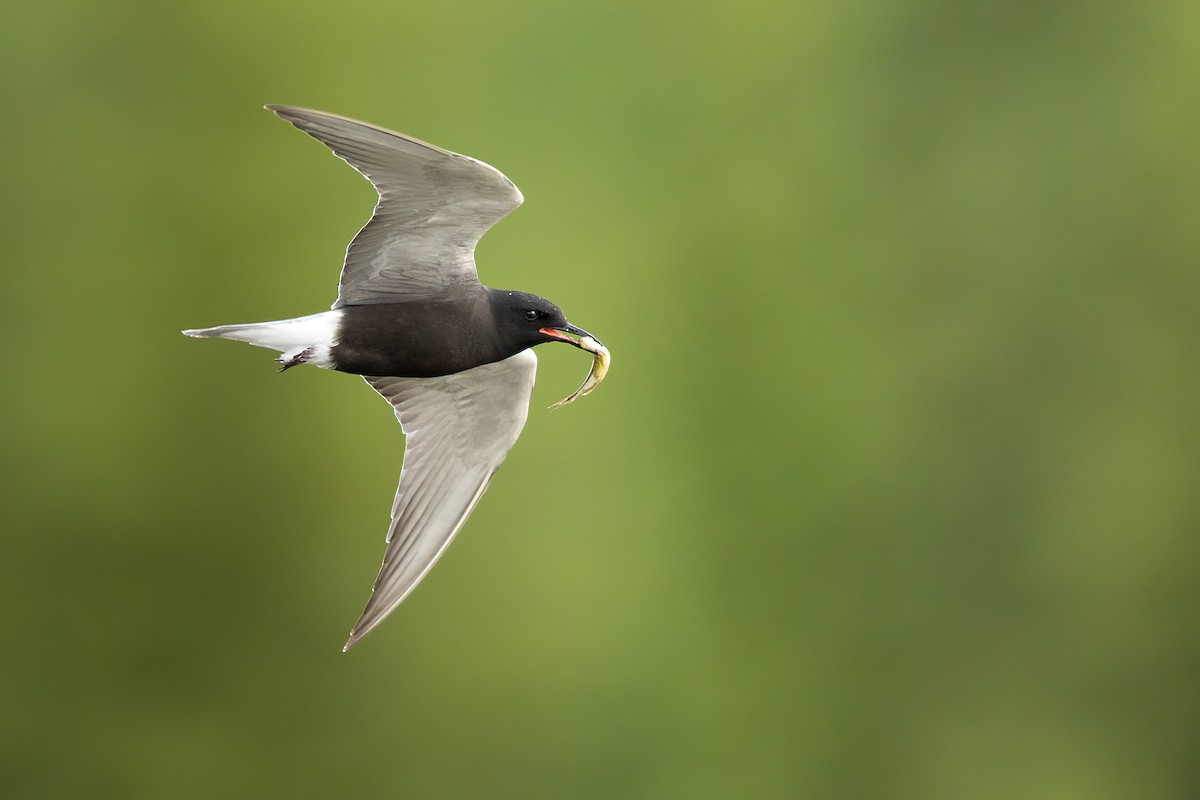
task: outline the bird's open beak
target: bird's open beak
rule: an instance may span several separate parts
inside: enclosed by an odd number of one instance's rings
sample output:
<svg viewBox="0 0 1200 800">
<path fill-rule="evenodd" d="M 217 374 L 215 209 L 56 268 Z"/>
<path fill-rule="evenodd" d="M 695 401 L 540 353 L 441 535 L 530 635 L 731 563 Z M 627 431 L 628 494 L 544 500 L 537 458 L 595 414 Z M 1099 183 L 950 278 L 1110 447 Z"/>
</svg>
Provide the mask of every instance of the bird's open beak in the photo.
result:
<svg viewBox="0 0 1200 800">
<path fill-rule="evenodd" d="M 554 328 L 547 327 L 539 329 L 541 333 L 552 338 L 562 341 L 590 352 L 596 352 L 590 347 L 586 346 L 583 340 L 587 339 L 602 347 L 603 345 L 586 331 L 571 324 L 568 324 L 562 327 Z"/>
</svg>

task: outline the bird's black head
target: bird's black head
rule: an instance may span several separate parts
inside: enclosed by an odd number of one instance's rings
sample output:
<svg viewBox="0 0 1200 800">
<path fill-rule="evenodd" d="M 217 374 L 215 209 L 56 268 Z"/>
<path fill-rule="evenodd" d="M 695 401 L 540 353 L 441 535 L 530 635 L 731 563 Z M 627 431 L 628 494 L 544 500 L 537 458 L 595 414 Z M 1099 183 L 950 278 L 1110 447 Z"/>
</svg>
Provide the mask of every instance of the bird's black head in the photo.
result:
<svg viewBox="0 0 1200 800">
<path fill-rule="evenodd" d="M 491 303 L 498 330 L 505 344 L 516 352 L 545 342 L 562 341 L 581 348 L 579 339 L 590 334 L 568 323 L 561 310 L 548 300 L 525 292 L 498 290 L 491 290 Z"/>
</svg>

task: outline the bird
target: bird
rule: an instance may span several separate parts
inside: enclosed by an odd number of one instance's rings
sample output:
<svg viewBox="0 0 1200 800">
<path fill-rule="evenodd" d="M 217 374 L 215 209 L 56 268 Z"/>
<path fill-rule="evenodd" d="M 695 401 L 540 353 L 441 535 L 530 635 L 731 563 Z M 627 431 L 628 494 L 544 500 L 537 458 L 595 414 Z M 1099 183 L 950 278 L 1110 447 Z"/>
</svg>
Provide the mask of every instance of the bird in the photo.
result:
<svg viewBox="0 0 1200 800">
<path fill-rule="evenodd" d="M 595 362 L 586 384 L 567 400 L 592 389 L 607 370 L 609 352 L 594 336 L 568 322 L 558 305 L 528 292 L 490 288 L 479 281 L 474 258 L 476 244 L 488 229 L 523 203 L 523 196 L 512 181 L 492 166 L 403 134 L 338 115 L 286 105 L 266 105 L 266 109 L 322 143 L 372 184 L 378 196 L 371 218 L 348 245 L 331 310 L 289 319 L 184 330 L 188 337 L 230 339 L 277 351 L 281 372 L 304 364 L 359 376 L 392 406 L 405 437 L 404 455 L 386 538 L 386 552 L 368 601 L 342 649 L 346 651 L 375 628 L 414 590 L 447 548 L 480 499 L 525 425 L 538 360 L 530 348 L 549 342 L 563 342 L 593 353 Z"/>
</svg>

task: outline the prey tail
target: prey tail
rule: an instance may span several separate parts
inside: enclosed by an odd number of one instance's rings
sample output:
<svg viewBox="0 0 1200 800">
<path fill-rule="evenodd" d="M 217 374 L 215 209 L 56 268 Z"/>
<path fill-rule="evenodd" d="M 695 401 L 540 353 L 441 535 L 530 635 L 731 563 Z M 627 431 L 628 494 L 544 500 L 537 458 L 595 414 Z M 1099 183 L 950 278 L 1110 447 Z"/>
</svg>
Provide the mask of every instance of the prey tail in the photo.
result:
<svg viewBox="0 0 1200 800">
<path fill-rule="evenodd" d="M 225 325 L 207 328 L 183 330 L 182 334 L 197 338 L 222 338 L 245 342 L 255 346 L 275 350 L 281 354 L 279 361 L 287 367 L 302 363 L 314 363 L 318 366 L 328 367 L 329 352 L 336 343 L 339 311 L 330 311 L 299 318 L 258 323 Z"/>
</svg>

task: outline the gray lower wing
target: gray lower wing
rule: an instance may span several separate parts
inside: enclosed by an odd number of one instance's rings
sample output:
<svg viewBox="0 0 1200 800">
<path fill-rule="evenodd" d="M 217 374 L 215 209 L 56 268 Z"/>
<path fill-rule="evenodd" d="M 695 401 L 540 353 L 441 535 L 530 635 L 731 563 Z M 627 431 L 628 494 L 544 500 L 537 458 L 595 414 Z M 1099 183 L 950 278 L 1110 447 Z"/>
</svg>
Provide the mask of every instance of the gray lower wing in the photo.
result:
<svg viewBox="0 0 1200 800">
<path fill-rule="evenodd" d="M 393 406 L 406 436 L 404 460 L 393 508 L 386 553 L 367 606 L 353 628 L 346 649 L 380 623 L 410 593 L 441 556 L 486 489 L 491 478 L 515 442 L 525 422 L 536 370 L 536 357 L 529 349 L 508 359 L 440 378 L 404 378 L 368 377 L 364 379 Z"/>
</svg>

